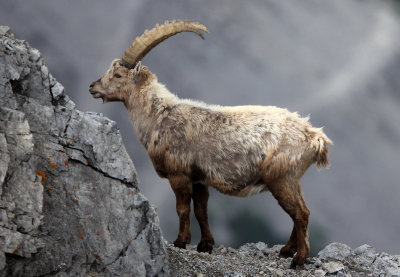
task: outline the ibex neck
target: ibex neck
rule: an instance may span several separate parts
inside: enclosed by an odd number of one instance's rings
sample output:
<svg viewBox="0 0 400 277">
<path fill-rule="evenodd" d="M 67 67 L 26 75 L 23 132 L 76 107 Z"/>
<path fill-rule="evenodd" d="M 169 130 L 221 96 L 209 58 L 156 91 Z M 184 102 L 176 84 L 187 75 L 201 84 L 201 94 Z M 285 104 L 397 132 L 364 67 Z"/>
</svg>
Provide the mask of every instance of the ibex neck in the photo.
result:
<svg viewBox="0 0 400 277">
<path fill-rule="evenodd" d="M 158 127 L 171 109 L 178 101 L 178 97 L 169 92 L 167 88 L 156 80 L 141 88 L 139 92 L 132 92 L 126 102 L 125 100 L 125 105 L 128 111 L 137 136 L 146 149 L 147 149 L 153 135 L 158 128 Z"/>
</svg>

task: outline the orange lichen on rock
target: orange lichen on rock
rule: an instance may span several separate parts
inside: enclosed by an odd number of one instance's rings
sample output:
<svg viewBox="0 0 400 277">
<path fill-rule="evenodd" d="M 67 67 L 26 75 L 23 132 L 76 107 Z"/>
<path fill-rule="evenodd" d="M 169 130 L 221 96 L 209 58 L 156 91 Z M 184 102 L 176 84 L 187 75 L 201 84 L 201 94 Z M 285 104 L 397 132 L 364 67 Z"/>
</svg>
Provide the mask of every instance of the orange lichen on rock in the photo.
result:
<svg viewBox="0 0 400 277">
<path fill-rule="evenodd" d="M 51 159 L 51 157 L 47 157 L 47 160 L 50 161 Z"/>
<path fill-rule="evenodd" d="M 83 225 L 79 224 L 76 225 L 80 228 L 79 229 L 78 231 L 80 239 L 83 239 L 86 232 L 85 231 L 83 227 Z M 76 199 L 75 201 L 77 201 Z"/>
<path fill-rule="evenodd" d="M 68 166 L 68 161 L 69 160 L 65 161 L 65 166 Z"/>
<path fill-rule="evenodd" d="M 101 262 L 102 262 L 102 258 L 98 255 L 96 254 L 94 255 L 97 260 Z"/>
<path fill-rule="evenodd" d="M 19 249 L 16 249 L 12 252 L 15 256 L 15 254 L 19 253 Z"/>
<path fill-rule="evenodd" d="M 43 171 L 39 170 L 38 170 L 34 173 L 37 175 L 38 175 L 42 177 L 41 183 L 44 184 L 46 182 L 47 178 L 44 173 Z"/>
<path fill-rule="evenodd" d="M 77 203 L 79 203 L 79 200 L 77 199 L 74 201 Z"/>
<path fill-rule="evenodd" d="M 50 191 L 54 190 L 53 189 L 51 186 L 46 190 Z"/>
<path fill-rule="evenodd" d="M 53 168 L 57 166 L 55 163 L 51 163 L 50 166 L 50 168 Z"/>
<path fill-rule="evenodd" d="M 97 231 L 96 236 L 100 236 L 100 232 L 98 232 Z"/>
<path fill-rule="evenodd" d="M 51 149 L 49 147 L 45 147 L 46 151 L 47 150 Z"/>
</svg>

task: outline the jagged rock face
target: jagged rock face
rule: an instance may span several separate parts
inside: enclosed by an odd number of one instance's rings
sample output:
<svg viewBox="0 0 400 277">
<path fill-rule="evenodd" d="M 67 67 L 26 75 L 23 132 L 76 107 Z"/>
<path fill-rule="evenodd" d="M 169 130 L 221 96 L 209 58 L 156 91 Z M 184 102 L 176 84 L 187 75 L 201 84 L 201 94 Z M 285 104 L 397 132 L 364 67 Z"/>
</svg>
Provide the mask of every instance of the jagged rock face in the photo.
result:
<svg viewBox="0 0 400 277">
<path fill-rule="evenodd" d="M 133 164 L 126 151 L 115 123 L 95 113 L 86 113 L 76 110 L 74 104 L 64 93 L 64 87 L 53 78 L 44 64 L 38 50 L 32 48 L 24 41 L 16 40 L 8 27 L 0 26 L 0 211 L 0 276 L 166 276 L 167 269 L 164 246 L 157 216 L 154 209 L 139 191 L 137 185 L 137 175 Z"/>
</svg>

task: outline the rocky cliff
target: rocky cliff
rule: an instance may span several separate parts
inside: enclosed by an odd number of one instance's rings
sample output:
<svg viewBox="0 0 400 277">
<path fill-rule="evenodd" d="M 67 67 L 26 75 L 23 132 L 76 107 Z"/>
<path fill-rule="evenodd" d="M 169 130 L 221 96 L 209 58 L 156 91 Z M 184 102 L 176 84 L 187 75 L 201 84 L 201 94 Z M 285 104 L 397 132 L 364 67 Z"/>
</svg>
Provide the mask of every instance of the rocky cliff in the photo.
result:
<svg viewBox="0 0 400 277">
<path fill-rule="evenodd" d="M 98 114 L 76 110 L 72 101 L 65 95 L 63 86 L 55 80 L 49 72 L 38 50 L 32 48 L 24 41 L 15 39 L 8 27 L 0 26 L 0 33 L 0 276 L 162 276 L 166 273 L 165 252 L 158 220 L 155 210 L 137 188 L 137 175 L 133 164 L 126 151 L 115 123 Z"/>
<path fill-rule="evenodd" d="M 115 123 L 98 114 L 78 111 L 65 93 L 62 85 L 56 81 L 48 71 L 38 50 L 31 48 L 26 42 L 15 39 L 8 27 L 0 25 L 0 276 L 195 276 L 199 277 L 212 276 L 236 277 L 247 276 L 400 276 L 400 256 L 377 252 L 372 246 L 364 245 L 354 249 L 339 243 L 330 244 L 315 257 L 310 258 L 304 268 L 295 270 L 289 269 L 291 260 L 277 257 L 281 246 L 267 247 L 266 243 L 247 244 L 237 249 L 221 246 L 216 247 L 211 255 L 195 251 L 195 246 L 189 246 L 187 250 L 178 249 L 163 241 L 156 212 L 137 187 L 137 175 L 133 164 L 126 151 Z"/>
</svg>

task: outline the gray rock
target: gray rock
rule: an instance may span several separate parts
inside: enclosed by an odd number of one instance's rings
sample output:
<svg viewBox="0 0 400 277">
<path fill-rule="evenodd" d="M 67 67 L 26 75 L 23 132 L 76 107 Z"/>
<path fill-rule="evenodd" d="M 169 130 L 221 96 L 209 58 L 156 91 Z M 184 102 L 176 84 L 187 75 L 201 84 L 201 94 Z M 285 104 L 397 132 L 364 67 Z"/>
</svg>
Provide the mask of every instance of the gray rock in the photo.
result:
<svg viewBox="0 0 400 277">
<path fill-rule="evenodd" d="M 0 36 L 10 35 L 11 33 L 11 31 L 9 27 L 7 26 L 0 26 Z"/>
<path fill-rule="evenodd" d="M 316 269 L 314 273 L 316 277 L 319 277 L 327 275 L 325 274 L 327 273 L 323 270 L 319 269 Z"/>
<path fill-rule="evenodd" d="M 329 261 L 333 260 L 342 261 L 348 256 L 351 254 L 352 250 L 350 247 L 344 244 L 335 242 L 328 245 L 318 253 L 318 257 L 322 260 L 325 261 Z"/>
<path fill-rule="evenodd" d="M 246 276 L 240 273 L 234 272 L 229 272 L 225 274 L 224 273 L 224 277 L 244 277 Z"/>
<path fill-rule="evenodd" d="M 168 268 L 159 222 L 154 208 L 140 192 L 137 186 L 137 173 L 125 149 L 115 122 L 97 114 L 75 110 L 75 104 L 64 94 L 64 87 L 52 77 L 36 49 L 32 49 L 26 42 L 14 39 L 8 27 L 0 26 L 0 217 L 0 276 L 166 276 Z"/>
<path fill-rule="evenodd" d="M 265 252 L 266 249 L 268 249 L 268 245 L 263 242 L 257 242 L 255 245 L 256 248 L 260 251 Z"/>
<path fill-rule="evenodd" d="M 52 97 L 57 101 L 59 101 L 60 98 L 64 96 L 64 88 L 61 84 L 57 82 L 51 88 Z"/>
<path fill-rule="evenodd" d="M 328 262 L 323 264 L 322 267 L 324 270 L 331 274 L 339 271 L 344 269 L 344 265 L 342 263 L 331 261 L 333 262 Z"/>
<path fill-rule="evenodd" d="M 363 245 L 358 247 L 357 247 L 352 254 L 347 259 L 348 262 L 354 266 L 361 267 L 367 267 L 371 266 L 374 262 L 378 254 L 374 248 L 368 245 Z"/>
<path fill-rule="evenodd" d="M 400 261 L 398 257 L 397 258 L 384 253 L 379 254 L 374 261 L 372 266 L 374 274 L 378 275 L 381 274 L 385 274 L 388 276 L 400 276 Z"/>
</svg>

